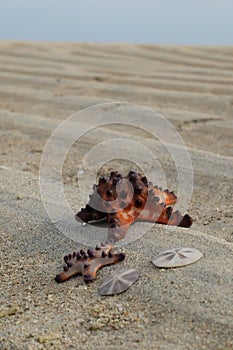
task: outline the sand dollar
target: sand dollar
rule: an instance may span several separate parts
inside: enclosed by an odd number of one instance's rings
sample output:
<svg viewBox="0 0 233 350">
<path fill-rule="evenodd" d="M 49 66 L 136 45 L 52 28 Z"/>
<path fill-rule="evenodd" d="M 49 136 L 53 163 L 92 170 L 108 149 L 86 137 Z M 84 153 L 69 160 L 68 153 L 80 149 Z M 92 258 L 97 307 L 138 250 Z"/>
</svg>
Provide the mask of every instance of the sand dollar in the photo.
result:
<svg viewBox="0 0 233 350">
<path fill-rule="evenodd" d="M 112 295 L 121 293 L 128 289 L 139 277 L 139 275 L 138 271 L 132 268 L 133 269 L 124 269 L 117 272 L 109 276 L 104 280 L 103 281 L 99 288 L 99 294 L 102 295 Z"/>
<path fill-rule="evenodd" d="M 152 260 L 152 263 L 157 267 L 163 268 L 167 268 L 180 267 L 195 263 L 196 262 L 202 257 L 202 253 L 198 250 L 193 248 L 186 248 L 180 247 L 182 248 L 176 248 L 164 251 L 155 256 Z"/>
</svg>

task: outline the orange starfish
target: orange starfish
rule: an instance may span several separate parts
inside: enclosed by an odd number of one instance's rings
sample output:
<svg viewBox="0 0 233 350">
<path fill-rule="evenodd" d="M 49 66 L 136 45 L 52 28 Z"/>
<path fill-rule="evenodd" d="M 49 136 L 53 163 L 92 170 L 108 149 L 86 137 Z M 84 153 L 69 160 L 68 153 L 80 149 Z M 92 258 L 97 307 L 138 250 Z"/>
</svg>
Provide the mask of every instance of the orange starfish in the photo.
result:
<svg viewBox="0 0 233 350">
<path fill-rule="evenodd" d="M 132 170 L 131 170 L 126 177 L 122 177 L 118 172 L 112 171 L 109 177 L 100 177 L 98 184 L 93 186 L 93 194 L 90 195 L 89 203 L 79 212 L 75 216 L 78 221 L 86 222 L 95 221 L 106 218 L 108 223 L 109 230 L 108 239 L 114 242 L 118 241 L 124 238 L 131 224 L 137 220 L 153 222 L 175 226 L 188 227 L 192 226 L 192 218 L 187 214 L 183 215 L 178 211 L 173 211 L 172 205 L 176 204 L 177 198 L 174 193 L 167 190 L 163 190 L 149 182 L 146 177 Z"/>
</svg>

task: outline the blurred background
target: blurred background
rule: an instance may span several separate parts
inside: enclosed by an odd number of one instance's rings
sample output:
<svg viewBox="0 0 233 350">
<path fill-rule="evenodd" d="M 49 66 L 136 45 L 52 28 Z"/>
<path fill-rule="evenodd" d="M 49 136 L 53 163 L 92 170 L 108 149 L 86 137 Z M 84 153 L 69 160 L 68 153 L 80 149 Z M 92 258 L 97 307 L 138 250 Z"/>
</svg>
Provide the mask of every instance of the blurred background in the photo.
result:
<svg viewBox="0 0 233 350">
<path fill-rule="evenodd" d="M 140 0 L 56 0 L 0 0 L 0 39 L 6 39 L 46 41 L 113 42 L 149 43 L 156 44 L 182 44 L 233 45 L 233 0 Z"/>
</svg>

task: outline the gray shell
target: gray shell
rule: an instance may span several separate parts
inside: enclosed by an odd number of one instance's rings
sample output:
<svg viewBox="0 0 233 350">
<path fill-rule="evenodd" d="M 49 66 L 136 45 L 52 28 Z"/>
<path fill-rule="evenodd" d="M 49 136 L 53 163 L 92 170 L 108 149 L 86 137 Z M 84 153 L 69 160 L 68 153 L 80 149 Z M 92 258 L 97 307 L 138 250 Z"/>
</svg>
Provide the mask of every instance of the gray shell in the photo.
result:
<svg viewBox="0 0 233 350">
<path fill-rule="evenodd" d="M 157 255 L 152 259 L 152 263 L 157 267 L 163 268 L 167 268 L 180 267 L 195 263 L 196 262 L 202 257 L 202 253 L 198 250 L 193 248 L 176 248 L 168 250 L 162 252 Z"/>
<path fill-rule="evenodd" d="M 131 268 L 133 269 L 124 269 L 117 272 L 109 276 L 104 280 L 103 281 L 98 290 L 100 295 L 112 295 L 121 293 L 128 289 L 139 277 L 139 273 L 135 269 Z"/>
</svg>

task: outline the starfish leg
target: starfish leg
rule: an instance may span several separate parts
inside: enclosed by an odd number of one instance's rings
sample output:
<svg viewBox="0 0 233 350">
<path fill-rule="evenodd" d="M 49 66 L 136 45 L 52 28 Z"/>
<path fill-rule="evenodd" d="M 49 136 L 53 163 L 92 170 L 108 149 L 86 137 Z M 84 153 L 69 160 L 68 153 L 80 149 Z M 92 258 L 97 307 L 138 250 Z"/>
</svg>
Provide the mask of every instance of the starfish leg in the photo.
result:
<svg viewBox="0 0 233 350">
<path fill-rule="evenodd" d="M 82 208 L 80 212 L 79 212 L 75 215 L 75 219 L 78 221 L 83 222 L 97 221 L 105 218 L 106 217 L 106 213 L 99 211 L 93 208 L 88 204 L 87 204 L 85 208 Z"/>
<path fill-rule="evenodd" d="M 176 204 L 177 200 L 177 196 L 173 192 L 166 189 L 167 190 L 163 190 L 157 186 L 154 186 L 153 189 L 153 193 L 154 197 L 159 198 L 160 200 L 160 202 L 165 202 L 166 206 L 168 206 Z"/>
<path fill-rule="evenodd" d="M 192 224 L 192 218 L 187 214 L 183 215 L 178 211 L 173 212 L 173 208 L 171 207 L 163 207 L 160 203 L 160 208 L 156 207 L 154 209 L 152 208 L 148 211 L 143 211 L 138 218 L 140 220 L 162 224 L 184 227 L 190 227 Z"/>
<path fill-rule="evenodd" d="M 114 214 L 109 215 L 108 221 L 108 225 L 109 229 L 108 230 L 108 239 L 113 242 L 114 242 L 118 241 L 124 238 L 130 226 L 136 219 L 136 213 L 132 211 L 131 216 L 127 210 L 122 210 Z"/>
</svg>

